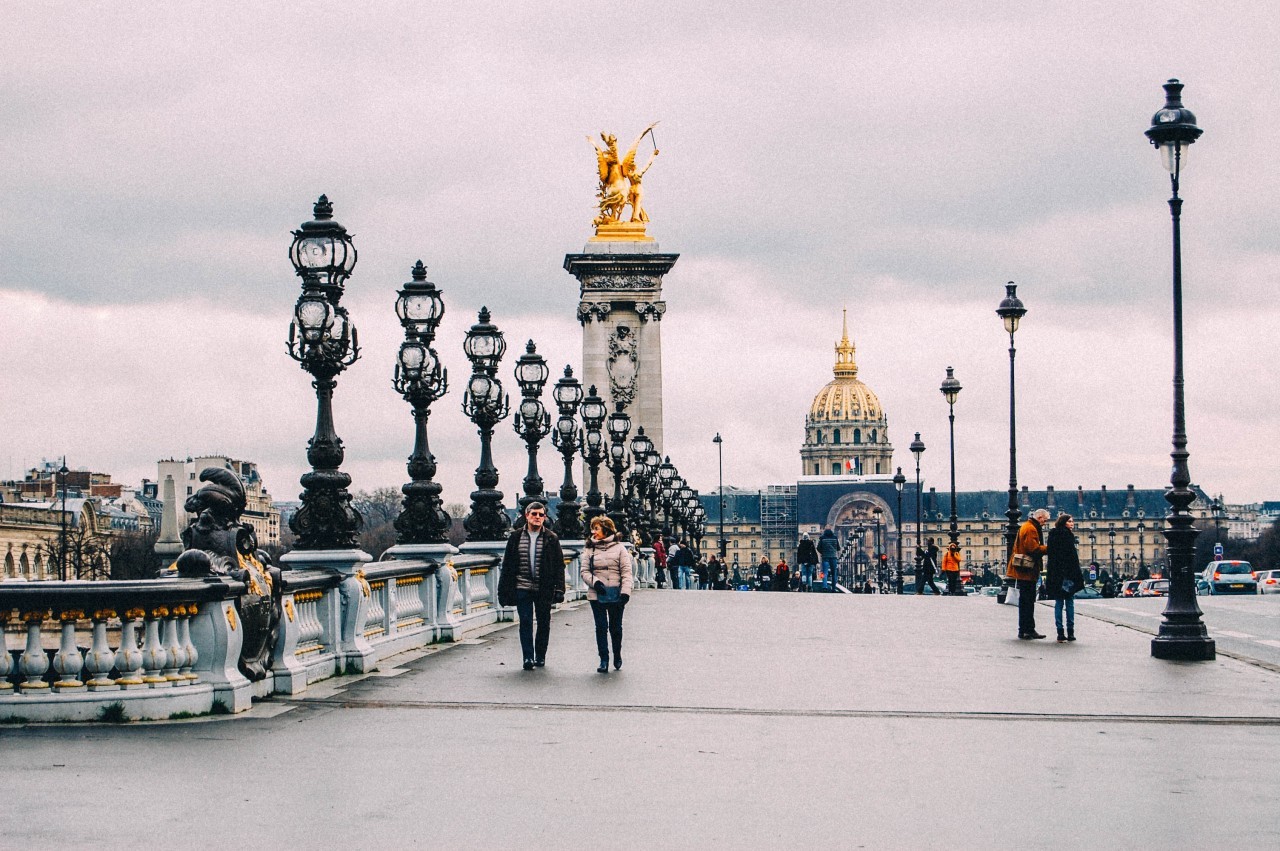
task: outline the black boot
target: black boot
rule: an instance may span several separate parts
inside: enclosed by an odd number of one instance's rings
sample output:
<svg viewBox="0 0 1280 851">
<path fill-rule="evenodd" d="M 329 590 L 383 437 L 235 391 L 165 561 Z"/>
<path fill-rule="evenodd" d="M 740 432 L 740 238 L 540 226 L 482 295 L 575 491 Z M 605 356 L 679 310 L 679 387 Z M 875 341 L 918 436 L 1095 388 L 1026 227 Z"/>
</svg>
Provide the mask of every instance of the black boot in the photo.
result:
<svg viewBox="0 0 1280 851">
<path fill-rule="evenodd" d="M 1067 641 L 1072 642 L 1076 641 L 1076 638 L 1074 634 L 1074 630 L 1073 626 L 1069 626 L 1067 631 L 1066 638 Z"/>
<path fill-rule="evenodd" d="M 1066 636 L 1062 629 L 1058 629 L 1057 634 L 1057 641 L 1060 643 L 1065 643 L 1067 640 Z"/>
<path fill-rule="evenodd" d="M 607 655 L 602 655 L 600 658 L 600 663 L 596 673 L 607 674 L 609 670 L 609 659 Z"/>
</svg>

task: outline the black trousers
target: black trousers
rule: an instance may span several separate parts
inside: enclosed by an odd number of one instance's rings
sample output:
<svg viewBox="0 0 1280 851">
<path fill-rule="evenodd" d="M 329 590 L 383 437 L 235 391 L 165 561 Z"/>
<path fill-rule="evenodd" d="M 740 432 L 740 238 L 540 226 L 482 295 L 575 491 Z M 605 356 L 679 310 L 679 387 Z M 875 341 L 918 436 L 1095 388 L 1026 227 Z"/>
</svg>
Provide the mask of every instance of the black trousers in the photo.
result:
<svg viewBox="0 0 1280 851">
<path fill-rule="evenodd" d="M 595 629 L 598 652 L 602 660 L 607 660 L 609 656 L 609 641 L 611 638 L 614 657 L 620 657 L 622 642 L 622 625 L 625 603 L 621 602 L 611 603 L 604 603 L 594 600 L 590 602 L 595 624 Z"/>
<path fill-rule="evenodd" d="M 1020 593 L 1019 606 L 1019 634 L 1028 634 L 1036 632 L 1034 614 L 1037 597 L 1037 580 L 1016 580 L 1016 586 Z"/>
<path fill-rule="evenodd" d="M 962 595 L 963 593 L 959 571 L 944 571 L 947 583 L 947 591 L 949 595 Z"/>
<path fill-rule="evenodd" d="M 548 647 L 551 618 L 551 604 L 545 604 L 538 599 L 538 595 L 532 592 L 518 590 L 516 596 L 516 605 L 519 622 L 519 634 L 524 660 L 544 661 Z M 534 624 L 536 613 L 536 637 Z"/>
</svg>

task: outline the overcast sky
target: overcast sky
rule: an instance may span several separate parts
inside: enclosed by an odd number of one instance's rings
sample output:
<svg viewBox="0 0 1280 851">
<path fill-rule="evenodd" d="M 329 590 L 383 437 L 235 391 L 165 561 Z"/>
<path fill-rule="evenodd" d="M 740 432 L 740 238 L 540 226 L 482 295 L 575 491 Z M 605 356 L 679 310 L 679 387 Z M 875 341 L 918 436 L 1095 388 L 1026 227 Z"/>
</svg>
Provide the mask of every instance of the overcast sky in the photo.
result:
<svg viewBox="0 0 1280 851">
<path fill-rule="evenodd" d="M 645 180 L 652 236 L 681 258 L 666 280 L 663 331 L 667 452 L 696 488 L 716 488 L 715 432 L 724 435 L 725 483 L 748 486 L 796 481 L 805 412 L 830 375 L 845 307 L 863 378 L 885 404 L 896 463 L 912 473 L 912 433 L 923 433 L 925 486 L 947 487 L 947 409 L 938 387 L 950 364 L 964 387 L 955 410 L 959 488 L 1007 488 L 1008 340 L 994 311 L 1012 279 L 1029 310 L 1018 335 L 1019 481 L 1032 487 L 1165 487 L 1170 465 L 1172 343 L 1168 178 L 1144 135 L 1168 77 L 1178 76 L 1203 131 L 1183 178 L 1187 409 L 1193 481 L 1232 502 L 1280 499 L 1280 406 L 1276 402 L 1280 213 L 1271 113 L 1280 81 L 1280 12 L 1274 2 L 927 2 L 910 4 L 646 3 L 4 3 L 0 20 L 0 477 L 56 456 L 135 484 L 162 458 L 219 452 L 258 463 L 275 498 L 295 499 L 314 422 L 314 391 L 283 345 L 299 287 L 285 250 L 321 192 L 354 235 L 360 258 L 345 296 L 365 354 L 339 381 L 334 410 L 355 490 L 402 484 L 412 439 L 410 408 L 389 385 L 401 332 L 393 312 L 395 292 L 420 257 L 447 300 L 438 346 L 456 388 L 434 406 L 430 426 L 446 502 L 466 502 L 480 449 L 461 408 L 462 334 L 486 304 L 510 342 L 503 380 L 529 337 L 558 372 L 581 358 L 577 283 L 561 266 L 590 237 L 596 163 L 584 136 L 606 130 L 628 140 L 655 119 L 661 156 Z M 494 445 L 508 506 L 520 493 L 524 446 L 504 422 Z M 542 467 L 550 489 L 560 484 L 559 465 L 548 451 Z"/>
</svg>

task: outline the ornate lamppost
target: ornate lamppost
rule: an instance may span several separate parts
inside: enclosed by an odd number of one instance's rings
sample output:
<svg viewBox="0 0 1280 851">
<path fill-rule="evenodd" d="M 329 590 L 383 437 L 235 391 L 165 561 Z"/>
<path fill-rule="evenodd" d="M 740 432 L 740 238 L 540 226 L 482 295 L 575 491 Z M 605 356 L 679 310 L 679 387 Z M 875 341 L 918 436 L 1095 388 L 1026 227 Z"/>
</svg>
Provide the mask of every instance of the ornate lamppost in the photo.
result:
<svg viewBox="0 0 1280 851">
<path fill-rule="evenodd" d="M 1109 555 L 1110 567 L 1114 575 L 1116 569 L 1115 558 L 1115 534 L 1114 522 L 1109 525 L 1108 535 L 1110 551 Z"/>
<path fill-rule="evenodd" d="M 411 271 L 412 280 L 402 286 L 396 301 L 396 312 L 404 329 L 405 337 L 398 354 L 392 385 L 412 407 L 415 425 L 414 447 L 407 466 L 411 481 L 402 486 L 403 506 L 394 523 L 399 544 L 425 544 L 446 542 L 452 520 L 442 506 L 440 484 L 432 481 L 438 466 L 428 444 L 429 405 L 447 393 L 447 373 L 431 344 L 444 313 L 444 304 L 439 290 L 426 279 L 426 269 L 419 259 Z"/>
<path fill-rule="evenodd" d="M 896 561 L 895 592 L 900 595 L 903 591 L 903 577 L 902 562 L 903 558 L 902 543 L 902 507 L 903 491 L 906 479 L 899 465 L 893 480 L 897 496 L 897 513 L 895 517 L 897 526 L 896 545 Z"/>
<path fill-rule="evenodd" d="M 473 368 L 462 403 L 463 412 L 476 424 L 481 440 L 481 455 L 474 479 L 477 489 L 471 493 L 471 509 L 464 521 L 468 542 L 503 540 L 510 530 L 510 521 L 502 504 L 503 494 L 496 489 L 500 476 L 493 463 L 491 445 L 494 428 L 509 413 L 509 400 L 497 375 L 498 365 L 507 347 L 502 332 L 491 322 L 488 307 L 482 307 L 478 315 L 478 322 L 469 329 L 464 340 L 463 348 Z"/>
<path fill-rule="evenodd" d="M 602 506 L 603 498 L 598 486 L 598 470 L 607 453 L 603 437 L 603 426 L 608 413 L 604 401 L 597 393 L 597 388 L 593 384 L 581 404 L 580 411 L 583 422 L 582 457 L 588 467 L 589 479 L 587 494 L 587 506 L 583 512 L 584 519 L 588 525 L 593 518 L 605 513 Z"/>
<path fill-rule="evenodd" d="M 1097 561 L 1096 556 L 1096 536 L 1094 532 L 1090 531 L 1088 538 L 1090 546 L 1090 557 L 1091 563 L 1096 565 Z"/>
<path fill-rule="evenodd" d="M 1141 518 L 1137 525 L 1139 536 L 1139 550 L 1140 572 L 1145 572 L 1145 521 Z"/>
<path fill-rule="evenodd" d="M 855 550 L 852 570 L 849 579 L 850 585 L 855 588 L 859 586 L 858 579 L 859 570 L 866 570 L 862 567 L 864 563 L 862 550 L 864 541 L 863 540 L 867 527 L 860 522 L 859 524 L 854 527 L 855 541 Z"/>
<path fill-rule="evenodd" d="M 659 496 L 663 509 L 662 531 L 663 537 L 670 537 L 672 533 L 670 512 L 671 508 L 671 501 L 674 490 L 674 480 L 677 474 L 675 467 L 671 463 L 668 455 L 659 466 L 657 474 L 658 478 Z"/>
<path fill-rule="evenodd" d="M 640 532 L 644 539 L 650 539 L 650 531 L 646 519 L 645 501 L 648 493 L 648 480 L 656 468 L 651 468 L 649 459 L 654 449 L 653 441 L 645 434 L 643 426 L 639 426 L 629 445 L 633 467 L 632 472 L 628 477 L 628 505 L 632 528 Z"/>
<path fill-rule="evenodd" d="M 724 500 L 722 438 L 718 431 L 712 441 L 717 446 L 718 460 L 718 545 L 720 561 L 724 561 L 726 557 L 727 547 L 724 531 Z"/>
<path fill-rule="evenodd" d="M 623 475 L 629 464 L 626 442 L 631 426 L 630 417 L 626 414 L 624 402 L 615 402 L 615 411 L 608 416 L 607 427 L 610 438 L 610 444 L 608 448 L 608 465 L 614 479 L 614 492 L 609 504 L 608 516 L 612 519 L 619 533 L 626 537 L 628 533 L 622 487 Z"/>
<path fill-rule="evenodd" d="M 880 593 L 884 593 L 885 578 L 883 574 L 883 552 L 881 534 L 882 509 L 875 507 L 872 512 L 875 525 L 873 536 L 873 557 L 875 566 L 876 584 Z"/>
<path fill-rule="evenodd" d="M 1020 321 L 1027 311 L 1020 299 L 1016 295 L 1016 285 L 1009 281 L 1006 286 L 1006 295 L 996 311 L 1003 321 L 1004 326 L 1009 336 L 1010 388 L 1009 430 L 1010 438 L 1010 473 L 1008 505 L 1006 515 L 1009 521 L 1006 532 L 1006 557 L 1011 558 L 1019 527 L 1020 513 L 1018 502 L 1016 463 L 1015 347 L 1014 336 Z"/>
<path fill-rule="evenodd" d="M 949 536 L 951 543 L 958 543 L 957 507 L 956 500 L 955 465 L 954 420 L 954 404 L 962 388 L 958 380 L 954 377 L 953 368 L 948 365 L 946 377 L 940 388 L 949 406 L 950 444 L 950 474 L 951 478 L 950 507 L 951 511 L 950 516 Z"/>
<path fill-rule="evenodd" d="M 529 340 L 524 354 L 518 359 L 514 369 L 514 375 L 520 387 L 522 399 L 513 423 L 515 432 L 525 441 L 528 455 L 527 474 L 523 481 L 524 494 L 518 501 L 519 510 L 516 526 L 523 529 L 525 507 L 530 503 L 545 500 L 544 483 L 539 473 L 537 463 L 538 443 L 551 432 L 550 416 L 540 398 L 549 374 L 545 361 L 537 352 L 533 341 Z"/>
<path fill-rule="evenodd" d="M 563 540 L 582 540 L 584 536 L 580 505 L 577 500 L 578 492 L 573 480 L 572 468 L 575 456 L 582 449 L 582 432 L 576 422 L 575 417 L 583 397 L 583 390 L 580 383 L 573 375 L 571 366 L 566 365 L 563 377 L 559 379 L 552 393 L 557 405 L 559 415 L 552 436 L 553 445 L 562 455 L 564 467 L 564 479 L 559 491 L 560 501 L 557 508 L 556 533 Z"/>
<path fill-rule="evenodd" d="M 297 550 L 353 549 L 364 521 L 351 504 L 350 476 L 338 469 L 344 459 L 344 447 L 334 428 L 332 402 L 337 376 L 359 358 L 358 336 L 345 308 L 339 302 L 358 255 L 345 228 L 332 219 L 333 207 L 323 194 L 313 206 L 314 219 L 293 232 L 290 260 L 302 282 L 302 292 L 296 304 L 288 342 L 288 352 L 312 377 L 317 396 L 316 430 L 308 445 L 307 458 L 312 470 L 302 476 L 301 506 L 290 520 L 290 528 L 298 538 Z"/>
<path fill-rule="evenodd" d="M 916 476 L 915 481 L 916 510 L 915 514 L 916 526 L 915 581 L 915 593 L 922 594 L 921 578 L 923 562 L 922 539 L 922 500 L 920 467 L 921 457 L 926 448 L 921 439 L 920 432 L 915 432 L 915 438 L 909 448 L 915 459 Z"/>
<path fill-rule="evenodd" d="M 1179 193 L 1181 170 L 1190 146 L 1202 133 L 1192 112 L 1183 106 L 1181 96 L 1183 84 L 1171 78 L 1164 86 L 1166 102 L 1155 114 L 1145 134 L 1161 152 L 1163 164 L 1170 174 L 1172 194 L 1169 202 L 1172 224 L 1172 255 L 1174 347 L 1172 468 L 1171 487 L 1164 496 L 1171 506 L 1164 531 L 1169 568 L 1169 594 L 1158 634 L 1152 641 L 1152 656 L 1163 659 L 1212 660 L 1216 654 L 1215 642 L 1209 638 L 1196 600 L 1193 573 L 1195 531 L 1190 506 L 1195 499 L 1189 470 L 1184 395 L 1180 226 L 1181 199 Z"/>
</svg>

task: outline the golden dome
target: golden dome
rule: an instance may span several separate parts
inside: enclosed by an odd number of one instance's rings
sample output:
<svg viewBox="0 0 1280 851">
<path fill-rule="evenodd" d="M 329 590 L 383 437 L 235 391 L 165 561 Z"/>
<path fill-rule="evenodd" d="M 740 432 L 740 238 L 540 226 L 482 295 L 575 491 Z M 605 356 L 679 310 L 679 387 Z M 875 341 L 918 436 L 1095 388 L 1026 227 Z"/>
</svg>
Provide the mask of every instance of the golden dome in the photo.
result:
<svg viewBox="0 0 1280 851">
<path fill-rule="evenodd" d="M 884 415 L 879 399 L 869 387 L 857 379 L 856 350 L 848 335 L 847 324 L 847 311 L 845 311 L 842 340 L 835 345 L 836 359 L 833 371 L 834 379 L 820 390 L 813 401 L 809 414 L 811 420 L 841 421 L 850 420 L 868 420 L 883 421 Z"/>
</svg>

